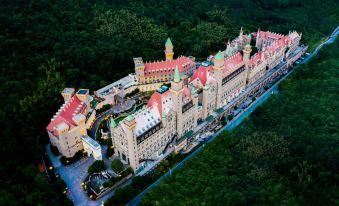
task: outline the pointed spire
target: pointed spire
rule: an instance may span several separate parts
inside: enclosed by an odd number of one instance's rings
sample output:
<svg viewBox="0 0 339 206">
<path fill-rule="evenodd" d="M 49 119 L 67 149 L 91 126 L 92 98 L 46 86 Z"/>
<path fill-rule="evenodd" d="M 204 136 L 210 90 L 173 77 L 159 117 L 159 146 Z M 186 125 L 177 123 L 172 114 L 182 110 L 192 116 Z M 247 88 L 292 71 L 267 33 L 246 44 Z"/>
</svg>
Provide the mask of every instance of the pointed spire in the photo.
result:
<svg viewBox="0 0 339 206">
<path fill-rule="evenodd" d="M 173 46 L 173 45 L 169 37 L 168 37 L 166 41 L 165 46 Z"/>
<path fill-rule="evenodd" d="M 176 66 L 175 69 L 174 78 L 174 82 L 178 83 L 179 81 L 180 83 L 180 76 L 178 68 L 178 66 Z"/>
<path fill-rule="evenodd" d="M 191 89 L 191 93 L 192 95 L 196 94 L 196 91 L 194 87 Z"/>
<path fill-rule="evenodd" d="M 134 117 L 131 113 L 131 115 L 127 116 L 126 120 L 130 122 L 134 120 Z"/>
<path fill-rule="evenodd" d="M 223 56 L 220 50 L 215 56 L 215 60 L 223 60 Z"/>
<path fill-rule="evenodd" d="M 110 120 L 110 128 L 115 128 L 117 125 L 114 119 L 112 117 Z"/>
<path fill-rule="evenodd" d="M 240 37 L 243 33 L 243 30 L 241 26 L 240 35 Z"/>
</svg>

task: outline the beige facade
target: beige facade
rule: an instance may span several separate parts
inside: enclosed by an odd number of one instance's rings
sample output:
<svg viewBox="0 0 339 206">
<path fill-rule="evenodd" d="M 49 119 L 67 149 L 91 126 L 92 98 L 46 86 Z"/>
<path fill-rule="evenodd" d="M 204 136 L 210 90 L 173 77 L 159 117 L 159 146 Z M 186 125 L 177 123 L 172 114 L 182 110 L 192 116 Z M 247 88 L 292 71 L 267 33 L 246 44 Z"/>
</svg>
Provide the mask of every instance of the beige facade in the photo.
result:
<svg viewBox="0 0 339 206">
<path fill-rule="evenodd" d="M 156 91 L 151 98 L 147 106 L 126 118 L 117 125 L 111 123 L 111 129 L 112 139 L 115 149 L 115 154 L 123 161 L 129 164 L 135 170 L 145 165 L 146 161 L 151 161 L 156 159 L 163 153 L 165 149 L 175 138 L 180 137 L 197 126 L 198 112 L 198 95 L 191 92 L 179 77 L 179 80 L 171 82 L 171 89 L 166 91 Z"/>
<path fill-rule="evenodd" d="M 88 121 L 93 121 L 93 115 L 87 115 L 89 111 L 89 91 L 86 89 L 81 89 L 74 93 L 75 90 L 72 88 L 66 88 L 62 93 L 65 102 L 51 120 L 51 121 L 47 127 L 47 131 L 51 144 L 57 147 L 59 151 L 63 156 L 68 157 L 73 157 L 76 152 L 83 149 L 81 137 L 87 134 L 87 130 L 89 123 L 87 124 Z"/>
<path fill-rule="evenodd" d="M 180 71 L 176 68 L 174 74 L 171 74 L 171 85 L 170 89 L 166 91 L 158 90 L 154 93 L 145 108 L 128 117 L 117 125 L 112 123 L 111 132 L 116 154 L 121 159 L 130 165 L 135 171 L 143 166 L 145 162 L 154 160 L 158 158 L 172 141 L 176 140 L 175 148 L 176 152 L 187 144 L 187 139 L 181 137 L 186 133 L 192 130 L 196 127 L 199 118 L 205 119 L 217 109 L 225 105 L 240 94 L 248 85 L 252 84 L 273 68 L 283 61 L 286 56 L 299 42 L 301 35 L 293 32 L 286 36 L 269 32 L 262 32 L 258 31 L 255 36 L 258 52 L 251 57 L 252 48 L 249 43 L 253 35 L 244 36 L 241 29 L 239 37 L 230 44 L 226 50 L 217 54 L 213 58 L 213 65 L 207 66 L 201 66 L 194 70 L 194 74 L 189 76 L 187 83 L 180 79 Z M 142 59 L 138 58 L 135 61 L 137 77 L 145 74 L 145 67 Z M 171 44 L 164 50 L 168 61 L 172 61 L 171 58 L 173 46 Z M 159 86 L 158 83 L 154 83 L 151 88 Z"/>
</svg>

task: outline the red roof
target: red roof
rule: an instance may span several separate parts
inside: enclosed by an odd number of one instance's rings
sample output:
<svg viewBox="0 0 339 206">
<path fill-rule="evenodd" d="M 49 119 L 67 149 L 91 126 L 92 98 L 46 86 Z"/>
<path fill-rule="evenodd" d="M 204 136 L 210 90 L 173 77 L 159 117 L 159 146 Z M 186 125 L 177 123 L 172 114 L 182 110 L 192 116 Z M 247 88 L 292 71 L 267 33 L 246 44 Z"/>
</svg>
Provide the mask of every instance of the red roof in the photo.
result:
<svg viewBox="0 0 339 206">
<path fill-rule="evenodd" d="M 198 78 L 200 82 L 201 82 L 204 87 L 207 81 L 208 73 L 212 72 L 213 67 L 211 66 L 213 65 L 211 65 L 207 67 L 201 66 L 197 69 L 194 72 L 194 73 L 190 79 L 189 83 L 190 83 Z"/>
<path fill-rule="evenodd" d="M 279 48 L 283 48 L 288 45 L 288 37 L 285 37 L 284 35 L 284 37 L 280 39 L 267 48 L 266 51 L 270 52 L 271 53 L 276 53 L 274 52 L 278 51 Z"/>
<path fill-rule="evenodd" d="M 223 73 L 228 73 L 232 72 L 237 69 L 241 67 L 244 64 L 243 59 L 243 58 L 240 52 L 237 52 L 237 53 L 230 57 L 226 59 L 225 58 L 224 64 L 224 68 Z"/>
<path fill-rule="evenodd" d="M 163 110 L 162 105 L 163 107 L 163 101 L 164 97 L 168 97 L 170 95 L 170 91 L 169 90 L 163 93 L 162 94 L 158 92 L 154 92 L 149 101 L 148 102 L 147 106 L 150 108 L 153 108 L 151 107 L 156 106 L 158 109 L 160 115 L 161 115 Z"/>
<path fill-rule="evenodd" d="M 145 76 L 153 76 L 162 75 L 173 74 L 174 72 L 175 67 L 178 66 L 178 69 L 180 73 L 185 73 L 186 71 L 194 66 L 195 66 L 195 62 L 190 59 L 190 58 L 183 56 L 173 60 L 164 60 L 166 61 L 155 62 L 145 63 Z"/>
<path fill-rule="evenodd" d="M 263 38 L 279 39 L 283 37 L 285 36 L 280 34 L 270 32 L 268 31 L 264 32 L 266 31 L 260 31 L 259 34 L 260 37 Z M 257 34 L 258 33 L 255 33 L 255 37 Z"/>
<path fill-rule="evenodd" d="M 255 54 L 250 60 L 250 65 L 254 65 L 257 64 L 258 61 L 261 60 L 263 54 L 261 53 L 263 52 L 259 52 L 255 53 Z"/>
<path fill-rule="evenodd" d="M 47 127 L 47 130 L 51 132 L 55 131 L 54 130 L 54 127 L 58 125 L 63 122 L 67 124 L 70 128 L 76 125 L 75 124 L 75 123 L 72 118 L 73 118 L 74 115 L 78 114 L 82 114 L 84 113 L 87 106 L 84 102 L 83 102 L 75 95 L 73 95 L 71 99 L 61 108 L 60 114 L 52 121 L 51 121 Z M 79 109 L 76 108 L 78 108 L 79 106 Z"/>
<path fill-rule="evenodd" d="M 184 86 L 183 91 L 183 97 L 182 95 L 183 104 L 184 104 L 192 100 L 191 91 L 186 87 L 188 86 Z"/>
</svg>

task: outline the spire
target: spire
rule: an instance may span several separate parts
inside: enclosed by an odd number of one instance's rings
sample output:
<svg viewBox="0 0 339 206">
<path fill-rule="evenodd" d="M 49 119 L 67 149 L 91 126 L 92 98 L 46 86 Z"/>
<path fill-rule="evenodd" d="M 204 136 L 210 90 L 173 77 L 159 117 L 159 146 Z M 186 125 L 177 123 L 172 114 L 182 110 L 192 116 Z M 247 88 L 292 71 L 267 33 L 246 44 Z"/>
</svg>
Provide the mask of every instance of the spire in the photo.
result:
<svg viewBox="0 0 339 206">
<path fill-rule="evenodd" d="M 223 60 L 223 55 L 220 50 L 215 56 L 215 60 Z"/>
<path fill-rule="evenodd" d="M 196 91 L 194 87 L 191 89 L 191 93 L 192 95 L 196 94 Z"/>
<path fill-rule="evenodd" d="M 128 115 L 130 116 L 127 116 L 126 120 L 130 122 L 134 120 L 134 116 L 132 115 Z"/>
<path fill-rule="evenodd" d="M 171 42 L 170 38 L 167 38 L 165 45 L 166 46 L 173 46 L 172 42 Z"/>
<path fill-rule="evenodd" d="M 110 128 L 115 128 L 117 125 L 114 119 L 112 117 L 110 120 Z"/>
<path fill-rule="evenodd" d="M 243 35 L 243 30 L 241 26 L 240 35 L 240 36 Z"/>
<path fill-rule="evenodd" d="M 180 76 L 178 68 L 178 66 L 176 66 L 175 69 L 174 78 L 174 82 L 178 83 L 179 81 L 180 83 Z"/>
</svg>

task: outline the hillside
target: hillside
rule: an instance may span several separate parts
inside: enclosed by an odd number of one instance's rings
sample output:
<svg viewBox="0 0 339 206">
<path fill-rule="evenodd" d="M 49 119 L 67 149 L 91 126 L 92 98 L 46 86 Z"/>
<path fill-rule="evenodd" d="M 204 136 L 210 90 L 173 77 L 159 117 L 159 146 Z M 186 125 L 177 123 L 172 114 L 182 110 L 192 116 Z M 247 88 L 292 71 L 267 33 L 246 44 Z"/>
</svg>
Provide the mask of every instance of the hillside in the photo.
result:
<svg viewBox="0 0 339 206">
<path fill-rule="evenodd" d="M 337 40 L 334 44 L 326 47 L 315 57 L 308 64 L 300 66 L 295 73 L 281 84 L 278 94 L 273 95 L 269 100 L 257 109 L 249 119 L 242 124 L 232 133 L 224 133 L 186 163 L 183 169 L 177 171 L 149 193 L 142 201 L 142 205 L 283 205 L 337 205 L 339 190 L 337 183 L 339 179 L 338 171 L 339 167 L 339 152 L 338 148 L 339 140 L 338 120 L 339 116 L 339 83 L 338 79 L 339 71 L 339 41 Z"/>
<path fill-rule="evenodd" d="M 4 1 L 0 5 L 0 61 L 1 65 L 0 90 L 2 97 L 0 104 L 0 138 L 1 142 L 0 189 L 0 205 L 59 205 L 56 195 L 44 174 L 38 172 L 37 166 L 41 161 L 41 155 L 44 151 L 43 146 L 48 140 L 45 128 L 53 115 L 58 109 L 62 101 L 60 91 L 65 87 L 88 88 L 93 91 L 134 71 L 132 57 L 141 56 L 147 61 L 163 58 L 163 43 L 169 35 L 173 41 L 175 55 L 194 55 L 200 60 L 220 49 L 226 47 L 223 43 L 237 35 L 242 25 L 245 33 L 255 31 L 259 28 L 287 34 L 290 29 L 303 32 L 303 41 L 313 47 L 337 25 L 338 9 L 338 0 L 313 0 L 308 2 L 299 0 L 273 0 L 245 1 L 173 0 L 158 1 L 152 0 L 125 1 L 67 0 L 27 0 Z"/>
</svg>

